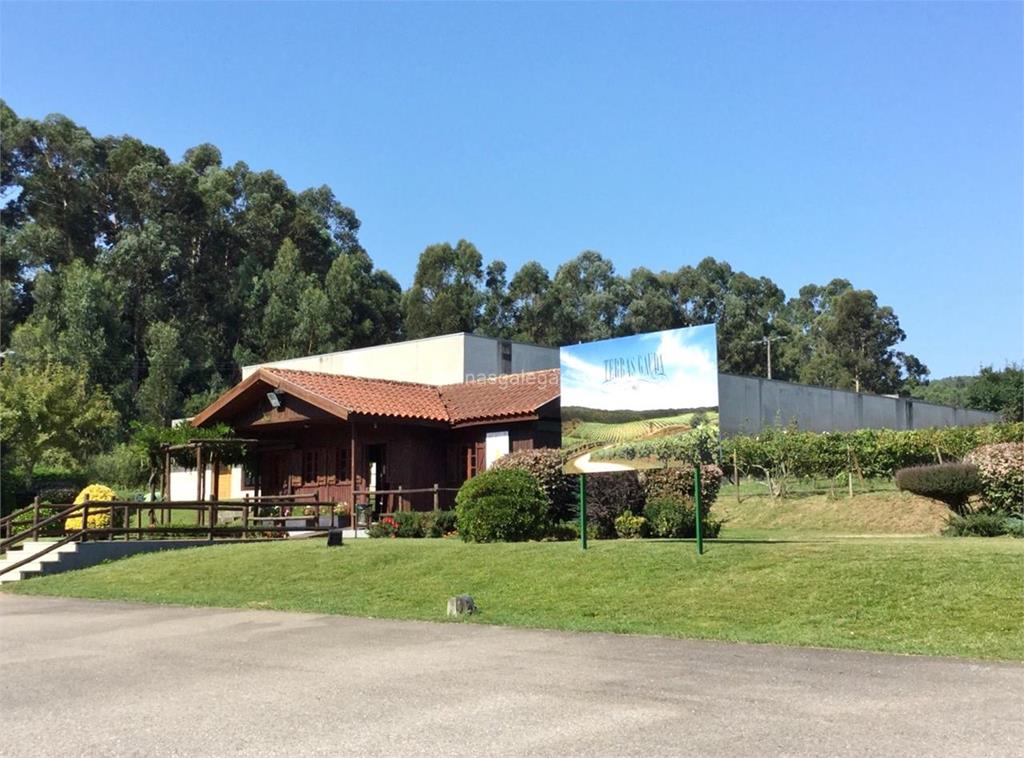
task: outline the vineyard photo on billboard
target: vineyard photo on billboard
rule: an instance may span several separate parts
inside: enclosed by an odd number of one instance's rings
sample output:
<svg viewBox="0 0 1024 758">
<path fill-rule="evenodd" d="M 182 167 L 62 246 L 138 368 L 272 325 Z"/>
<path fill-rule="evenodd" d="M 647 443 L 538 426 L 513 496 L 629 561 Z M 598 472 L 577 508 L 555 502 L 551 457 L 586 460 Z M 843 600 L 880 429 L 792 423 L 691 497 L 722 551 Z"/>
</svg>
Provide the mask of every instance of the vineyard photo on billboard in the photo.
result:
<svg viewBox="0 0 1024 758">
<path fill-rule="evenodd" d="M 566 472 L 579 473 L 654 468 L 691 464 L 695 458 L 707 458 L 718 445 L 718 375 L 715 325 L 709 324 L 566 346 L 560 349 L 561 387 L 562 448 L 566 453 Z"/>
</svg>

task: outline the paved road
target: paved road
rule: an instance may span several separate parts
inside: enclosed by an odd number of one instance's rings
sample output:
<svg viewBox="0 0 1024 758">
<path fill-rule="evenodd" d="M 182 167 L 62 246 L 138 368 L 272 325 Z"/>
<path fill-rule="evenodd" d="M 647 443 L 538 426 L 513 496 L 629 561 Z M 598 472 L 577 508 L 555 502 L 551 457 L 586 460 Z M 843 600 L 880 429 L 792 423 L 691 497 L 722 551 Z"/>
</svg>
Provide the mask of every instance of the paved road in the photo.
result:
<svg viewBox="0 0 1024 758">
<path fill-rule="evenodd" d="M 140 755 L 304 755 L 757 756 L 1020 756 L 1024 730 L 1024 666 L 845 652 L 512 629 L 477 625 L 398 622 L 273 612 L 193 609 L 0 595 L 0 754 L 5 756 Z"/>
</svg>

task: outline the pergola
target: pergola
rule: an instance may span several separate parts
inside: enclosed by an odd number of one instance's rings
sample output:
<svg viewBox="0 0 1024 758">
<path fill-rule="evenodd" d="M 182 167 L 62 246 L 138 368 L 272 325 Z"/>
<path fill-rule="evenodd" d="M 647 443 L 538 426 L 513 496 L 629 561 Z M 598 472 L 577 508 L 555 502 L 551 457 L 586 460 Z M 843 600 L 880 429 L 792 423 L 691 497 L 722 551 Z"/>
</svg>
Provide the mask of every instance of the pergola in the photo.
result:
<svg viewBox="0 0 1024 758">
<path fill-rule="evenodd" d="M 256 445 L 260 440 L 249 438 L 218 438 L 216 439 L 193 439 L 183 443 L 161 446 L 164 457 L 163 498 L 170 501 L 171 460 L 173 453 L 191 450 L 195 450 L 195 465 L 197 473 L 197 482 L 196 501 L 205 501 L 209 494 L 211 500 L 219 500 L 219 476 L 225 449 L 235 451 L 242 447 Z M 212 491 L 207 494 L 205 473 L 207 464 L 213 465 Z M 259 485 L 257 480 L 257 496 L 259 493 Z"/>
</svg>

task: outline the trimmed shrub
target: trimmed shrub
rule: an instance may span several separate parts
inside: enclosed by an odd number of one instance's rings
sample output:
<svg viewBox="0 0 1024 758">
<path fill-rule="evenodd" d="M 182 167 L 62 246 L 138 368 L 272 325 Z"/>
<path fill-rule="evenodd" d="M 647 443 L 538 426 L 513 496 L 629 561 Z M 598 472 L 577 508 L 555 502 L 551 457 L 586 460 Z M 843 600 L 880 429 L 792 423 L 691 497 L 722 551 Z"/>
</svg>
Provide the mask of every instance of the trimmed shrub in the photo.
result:
<svg viewBox="0 0 1024 758">
<path fill-rule="evenodd" d="M 693 467 L 673 467 L 642 472 L 640 479 L 647 500 L 658 498 L 674 498 L 684 500 L 692 500 L 694 491 Z M 701 469 L 701 499 L 704 512 L 708 511 L 716 499 L 723 477 L 722 469 L 713 464 L 702 464 Z"/>
<path fill-rule="evenodd" d="M 85 504 L 87 496 L 90 504 L 87 529 L 100 529 L 109 528 L 112 524 L 110 509 L 92 506 L 93 503 L 107 502 L 117 500 L 117 493 L 105 485 L 97 484 L 91 484 L 80 491 L 73 504 Z M 82 528 L 82 516 L 81 511 L 74 511 L 72 516 L 65 520 L 65 530 L 78 530 Z"/>
<path fill-rule="evenodd" d="M 37 491 L 41 503 L 50 504 L 73 504 L 80 489 L 69 487 L 50 487 Z"/>
<path fill-rule="evenodd" d="M 978 466 L 982 482 L 982 494 L 986 507 L 1005 514 L 1021 514 L 1024 507 L 1024 442 L 1008 442 L 1008 443 L 984 445 L 968 454 L 964 461 Z"/>
<path fill-rule="evenodd" d="M 686 500 L 668 497 L 649 499 L 644 511 L 649 531 L 652 536 L 667 538 L 693 538 L 696 534 L 695 516 L 692 499 Z M 702 536 L 706 538 L 716 538 L 720 531 L 723 522 L 712 519 L 705 513 L 702 522 Z"/>
<path fill-rule="evenodd" d="M 896 485 L 899 489 L 941 501 L 961 515 L 966 512 L 966 506 L 970 496 L 982 493 L 983 483 L 978 467 L 972 464 L 955 463 L 911 467 L 898 470 L 895 476 Z"/>
<path fill-rule="evenodd" d="M 627 510 L 615 520 L 615 528 L 617 535 L 621 538 L 638 538 L 645 537 L 648 531 L 646 518 L 634 514 Z"/>
<path fill-rule="evenodd" d="M 623 471 L 621 472 L 603 472 L 586 475 L 587 526 L 593 526 L 599 538 L 616 538 L 615 520 L 627 510 L 637 513 L 643 512 L 645 497 L 636 471 Z"/>
<path fill-rule="evenodd" d="M 501 457 L 492 464 L 491 470 L 505 470 L 516 469 L 523 470 L 533 475 L 550 502 L 550 518 L 554 521 L 570 519 L 578 512 L 578 476 L 564 474 L 563 468 L 565 461 L 564 453 L 558 449 L 543 448 L 531 450 L 516 451 Z"/>
<path fill-rule="evenodd" d="M 456 496 L 456 512 L 460 535 L 464 541 L 481 542 L 529 540 L 543 536 L 548 524 L 549 500 L 533 475 L 521 469 L 500 470 L 492 468 L 470 479 L 463 484 Z"/>
<path fill-rule="evenodd" d="M 429 536 L 437 538 L 446 536 L 457 531 L 457 520 L 455 510 L 437 511 L 430 525 Z"/>
<path fill-rule="evenodd" d="M 1020 520 L 1007 518 L 1003 515 L 996 513 L 973 513 L 963 516 L 952 516 L 942 534 L 949 536 L 964 536 L 995 537 L 1010 533 L 1016 530 L 1016 525 L 1007 522 Z"/>
<path fill-rule="evenodd" d="M 430 525 L 425 523 L 425 517 L 429 515 L 432 521 L 432 514 L 417 512 L 398 512 L 393 515 L 394 520 L 398 523 L 396 534 L 397 538 L 423 538 L 425 535 L 425 531 Z"/>
</svg>

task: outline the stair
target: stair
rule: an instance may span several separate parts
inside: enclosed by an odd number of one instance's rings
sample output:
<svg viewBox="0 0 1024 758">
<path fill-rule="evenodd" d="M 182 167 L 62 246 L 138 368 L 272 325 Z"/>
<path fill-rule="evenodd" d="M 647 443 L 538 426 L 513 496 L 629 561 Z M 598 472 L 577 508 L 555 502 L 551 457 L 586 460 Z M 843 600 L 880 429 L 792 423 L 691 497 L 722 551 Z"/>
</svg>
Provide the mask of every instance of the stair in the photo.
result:
<svg viewBox="0 0 1024 758">
<path fill-rule="evenodd" d="M 18 581 L 31 577 L 57 573 L 70 567 L 68 563 L 78 563 L 72 559 L 80 549 L 80 543 L 72 542 L 54 549 L 25 564 L 18 569 L 5 573 L 0 573 L 0 584 Z M 8 551 L 0 561 L 0 571 L 11 565 L 48 547 L 53 542 L 26 540 Z"/>
</svg>

